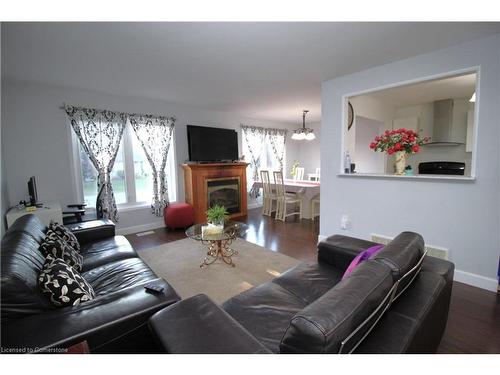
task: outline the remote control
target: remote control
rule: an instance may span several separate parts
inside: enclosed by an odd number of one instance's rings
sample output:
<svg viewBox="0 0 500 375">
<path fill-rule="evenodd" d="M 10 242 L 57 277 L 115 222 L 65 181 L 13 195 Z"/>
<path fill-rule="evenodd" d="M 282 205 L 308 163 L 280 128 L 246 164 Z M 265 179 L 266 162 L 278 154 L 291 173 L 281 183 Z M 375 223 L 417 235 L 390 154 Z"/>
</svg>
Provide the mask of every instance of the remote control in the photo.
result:
<svg viewBox="0 0 500 375">
<path fill-rule="evenodd" d="M 164 287 L 160 281 L 155 281 L 147 284 L 144 287 L 146 290 L 147 291 L 155 293 L 162 293 L 164 289 Z"/>
</svg>

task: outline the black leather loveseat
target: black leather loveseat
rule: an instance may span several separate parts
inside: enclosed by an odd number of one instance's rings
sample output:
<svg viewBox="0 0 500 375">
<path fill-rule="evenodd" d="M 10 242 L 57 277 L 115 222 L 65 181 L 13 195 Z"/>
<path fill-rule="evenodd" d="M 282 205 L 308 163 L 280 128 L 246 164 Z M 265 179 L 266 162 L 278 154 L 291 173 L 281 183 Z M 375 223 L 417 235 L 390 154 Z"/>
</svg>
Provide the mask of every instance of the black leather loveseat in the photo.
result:
<svg viewBox="0 0 500 375">
<path fill-rule="evenodd" d="M 446 325 L 451 294 L 454 267 L 452 263 L 425 255 L 423 238 L 416 233 L 403 232 L 381 250 L 362 263 L 345 280 L 340 279 L 353 258 L 363 250 L 375 245 L 375 243 L 339 235 L 332 236 L 318 245 L 318 262 L 303 263 L 267 283 L 252 288 L 228 300 L 220 308 L 204 295 L 198 295 L 172 305 L 155 314 L 150 320 L 151 331 L 162 350 L 169 353 L 429 353 L 436 352 Z"/>
<path fill-rule="evenodd" d="M 151 294 L 145 291 L 143 284 L 158 279 L 152 270 L 140 259 L 124 236 L 115 236 L 114 224 L 108 220 L 93 221 L 74 225 L 74 232 L 79 241 L 83 258 L 82 276 L 91 284 L 96 294 L 95 299 L 73 307 L 54 308 L 37 288 L 37 278 L 45 259 L 38 248 L 45 235 L 46 228 L 35 215 L 25 215 L 17 220 L 4 235 L 1 244 L 1 352 L 8 353 L 39 351 L 44 352 L 58 352 L 86 340 L 91 352 L 151 352 L 153 347 L 146 325 L 148 318 L 157 311 L 181 299 L 169 284 L 164 281 L 164 294 Z"/>
</svg>

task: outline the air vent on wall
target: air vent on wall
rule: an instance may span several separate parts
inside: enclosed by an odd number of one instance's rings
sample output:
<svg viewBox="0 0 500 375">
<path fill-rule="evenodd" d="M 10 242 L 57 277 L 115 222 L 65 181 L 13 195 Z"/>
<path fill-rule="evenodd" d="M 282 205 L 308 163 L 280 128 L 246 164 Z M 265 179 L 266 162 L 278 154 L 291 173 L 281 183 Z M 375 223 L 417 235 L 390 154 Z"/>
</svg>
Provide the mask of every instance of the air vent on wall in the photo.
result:
<svg viewBox="0 0 500 375">
<path fill-rule="evenodd" d="M 434 245 L 426 244 L 425 248 L 427 251 L 427 255 L 447 260 L 449 259 L 449 249 Z M 371 241 L 386 245 L 394 238 L 388 236 L 377 234 L 371 233 Z"/>
</svg>

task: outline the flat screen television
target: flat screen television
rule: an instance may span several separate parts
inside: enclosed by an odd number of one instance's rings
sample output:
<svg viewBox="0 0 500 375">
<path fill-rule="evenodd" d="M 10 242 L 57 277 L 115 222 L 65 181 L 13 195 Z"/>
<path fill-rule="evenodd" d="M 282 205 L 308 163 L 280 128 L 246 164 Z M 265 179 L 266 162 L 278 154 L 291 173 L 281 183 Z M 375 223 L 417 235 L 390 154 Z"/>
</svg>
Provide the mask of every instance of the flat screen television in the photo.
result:
<svg viewBox="0 0 500 375">
<path fill-rule="evenodd" d="M 189 152 L 189 160 L 193 162 L 208 162 L 231 161 L 239 160 L 238 151 L 238 145 L 237 132 L 232 129 L 228 129 L 208 127 L 187 125 L 188 148 Z"/>
</svg>

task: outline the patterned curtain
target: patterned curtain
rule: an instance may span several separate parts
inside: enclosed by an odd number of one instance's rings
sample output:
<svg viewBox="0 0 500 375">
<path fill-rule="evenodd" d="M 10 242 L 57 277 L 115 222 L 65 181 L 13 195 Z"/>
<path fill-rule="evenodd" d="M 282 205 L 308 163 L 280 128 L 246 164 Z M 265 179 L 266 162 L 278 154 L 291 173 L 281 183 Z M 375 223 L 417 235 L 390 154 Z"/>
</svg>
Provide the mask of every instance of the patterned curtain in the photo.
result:
<svg viewBox="0 0 500 375">
<path fill-rule="evenodd" d="M 287 130 L 283 129 L 273 129 L 269 128 L 271 129 L 266 129 L 266 132 L 271 145 L 275 157 L 279 163 L 281 172 L 283 172 L 283 162 L 284 156 Z"/>
<path fill-rule="evenodd" d="M 153 200 L 151 206 L 153 213 L 158 216 L 163 216 L 164 209 L 169 203 L 167 180 L 165 169 L 167 159 L 173 131 L 175 119 L 171 117 L 149 115 L 131 114 L 129 118 L 133 129 L 138 138 L 153 171 Z"/>
<path fill-rule="evenodd" d="M 253 189 L 253 182 L 259 179 L 260 162 L 263 150 L 265 145 L 266 129 L 258 127 L 241 125 L 243 136 L 247 146 L 247 150 L 244 150 L 246 160 L 250 163 L 251 170 L 250 168 L 251 177 L 250 175 L 248 186 L 251 187 L 249 194 L 251 197 L 256 198 L 260 195 L 260 189 Z M 249 158 L 246 156 L 249 155 Z"/>
<path fill-rule="evenodd" d="M 103 191 L 95 205 L 102 207 L 103 217 L 108 218 L 115 222 L 119 220 L 110 174 L 113 168 L 126 123 L 128 115 L 124 113 L 119 113 L 106 110 L 101 110 L 64 105 L 64 107 L 73 128 L 82 146 L 98 173 L 97 186 L 97 191 Z"/>
</svg>

